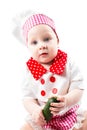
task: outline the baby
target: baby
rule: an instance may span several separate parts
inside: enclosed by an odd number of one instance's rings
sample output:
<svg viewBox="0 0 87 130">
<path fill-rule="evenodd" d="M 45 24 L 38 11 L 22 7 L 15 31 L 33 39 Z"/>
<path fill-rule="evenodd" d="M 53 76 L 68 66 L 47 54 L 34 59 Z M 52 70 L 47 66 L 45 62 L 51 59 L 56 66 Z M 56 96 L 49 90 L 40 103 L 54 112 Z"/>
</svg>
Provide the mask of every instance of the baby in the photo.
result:
<svg viewBox="0 0 87 130">
<path fill-rule="evenodd" d="M 57 33 L 56 32 L 55 25 L 53 20 L 47 16 L 43 14 L 33 14 L 33 15 L 28 18 L 27 18 L 22 27 L 23 35 L 24 38 L 26 42 L 26 44 L 31 55 L 31 57 L 26 63 L 25 67 L 26 73 L 24 77 L 25 77 L 23 84 L 23 102 L 24 106 L 28 112 L 29 113 L 26 119 L 26 123 L 24 125 L 21 129 L 22 130 L 84 130 L 82 129 L 87 130 L 87 125 L 86 112 L 84 115 L 84 112 L 80 110 L 80 102 L 83 92 L 84 88 L 83 83 L 83 79 L 81 74 L 78 68 L 68 55 L 68 54 L 63 51 L 59 48 L 59 38 Z M 42 111 L 48 99 L 54 96 L 56 96 L 59 102 L 57 103 L 54 102 L 50 104 L 50 110 L 53 115 L 52 119 L 51 120 L 47 122 L 44 117 Z"/>
</svg>

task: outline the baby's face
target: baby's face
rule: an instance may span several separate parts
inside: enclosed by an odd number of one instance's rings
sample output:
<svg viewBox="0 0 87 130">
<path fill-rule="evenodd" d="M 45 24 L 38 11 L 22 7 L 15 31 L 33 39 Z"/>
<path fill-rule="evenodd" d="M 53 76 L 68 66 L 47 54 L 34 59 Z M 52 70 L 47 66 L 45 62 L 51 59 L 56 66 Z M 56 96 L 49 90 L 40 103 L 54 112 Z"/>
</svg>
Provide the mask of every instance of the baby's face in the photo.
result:
<svg viewBox="0 0 87 130">
<path fill-rule="evenodd" d="M 43 64 L 51 64 L 53 60 L 57 54 L 58 48 L 58 39 L 54 31 L 47 25 L 42 24 L 40 25 L 35 26 L 29 31 L 28 36 L 28 48 L 32 55 L 32 57 L 40 63 Z"/>
</svg>

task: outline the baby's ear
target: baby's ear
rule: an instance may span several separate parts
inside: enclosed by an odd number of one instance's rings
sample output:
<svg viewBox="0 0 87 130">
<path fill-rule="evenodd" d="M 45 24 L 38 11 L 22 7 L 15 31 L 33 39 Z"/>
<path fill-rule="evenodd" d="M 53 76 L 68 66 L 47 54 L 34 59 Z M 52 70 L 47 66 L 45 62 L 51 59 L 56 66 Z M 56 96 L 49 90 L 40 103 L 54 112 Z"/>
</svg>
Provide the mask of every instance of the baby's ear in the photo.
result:
<svg viewBox="0 0 87 130">
<path fill-rule="evenodd" d="M 57 46 L 59 46 L 59 39 L 57 37 Z"/>
<path fill-rule="evenodd" d="M 59 45 L 59 38 L 57 38 L 57 42 Z"/>
</svg>

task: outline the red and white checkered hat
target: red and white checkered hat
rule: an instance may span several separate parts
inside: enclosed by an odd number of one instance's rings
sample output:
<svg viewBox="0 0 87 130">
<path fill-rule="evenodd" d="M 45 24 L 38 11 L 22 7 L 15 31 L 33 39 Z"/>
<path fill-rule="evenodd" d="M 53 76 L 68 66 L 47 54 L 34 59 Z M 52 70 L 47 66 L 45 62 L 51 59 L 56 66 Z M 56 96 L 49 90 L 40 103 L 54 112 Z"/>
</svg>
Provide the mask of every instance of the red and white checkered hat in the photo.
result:
<svg viewBox="0 0 87 130">
<path fill-rule="evenodd" d="M 23 35 L 27 43 L 28 39 L 28 33 L 31 28 L 37 25 L 41 24 L 45 24 L 51 27 L 55 33 L 58 38 L 55 28 L 55 25 L 53 20 L 47 16 L 43 14 L 34 14 L 28 18 L 25 22 L 22 28 L 23 30 Z"/>
</svg>

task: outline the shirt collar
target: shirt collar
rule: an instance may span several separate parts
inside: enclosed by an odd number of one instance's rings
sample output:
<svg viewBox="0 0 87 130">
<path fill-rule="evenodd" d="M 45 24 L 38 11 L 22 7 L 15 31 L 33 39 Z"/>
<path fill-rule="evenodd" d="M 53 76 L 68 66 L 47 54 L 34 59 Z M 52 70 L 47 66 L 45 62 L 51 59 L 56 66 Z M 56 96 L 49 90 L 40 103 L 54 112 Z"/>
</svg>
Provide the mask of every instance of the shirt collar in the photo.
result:
<svg viewBox="0 0 87 130">
<path fill-rule="evenodd" d="M 53 73 L 54 74 L 58 74 L 59 75 L 63 73 L 64 71 L 67 60 L 67 54 L 64 52 L 60 50 L 58 50 L 58 53 L 56 57 L 54 58 L 53 63 L 49 68 L 49 71 Z M 37 80 L 42 77 L 42 75 L 46 73 L 48 71 L 45 67 L 44 69 L 44 66 L 43 66 L 31 57 L 26 63 L 28 68 L 35 79 Z"/>
</svg>

